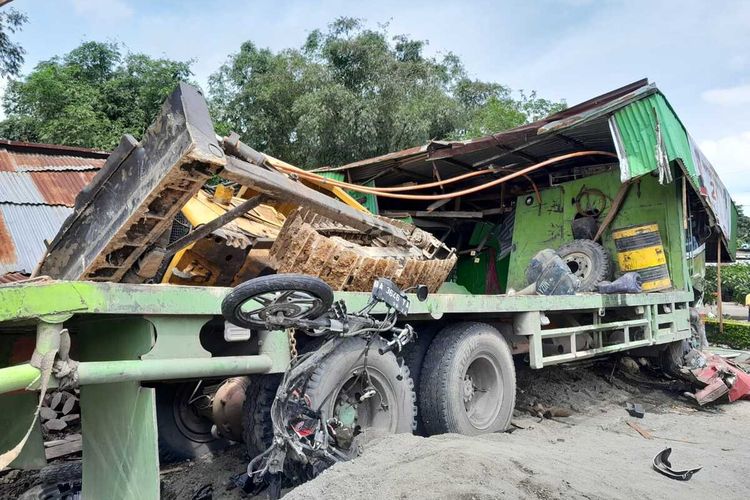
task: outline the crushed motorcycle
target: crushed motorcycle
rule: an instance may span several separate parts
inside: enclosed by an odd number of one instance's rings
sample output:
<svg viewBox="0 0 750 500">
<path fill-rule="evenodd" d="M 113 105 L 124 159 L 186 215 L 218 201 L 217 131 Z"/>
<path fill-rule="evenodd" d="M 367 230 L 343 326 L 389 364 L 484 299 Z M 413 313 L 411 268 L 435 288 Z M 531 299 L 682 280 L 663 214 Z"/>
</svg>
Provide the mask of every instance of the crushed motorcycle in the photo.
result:
<svg viewBox="0 0 750 500">
<path fill-rule="evenodd" d="M 289 333 L 291 361 L 280 382 L 270 409 L 273 437 L 271 444 L 249 462 L 243 486 L 246 491 L 258 491 L 267 487 L 272 498 L 280 496 L 282 485 L 292 485 L 311 479 L 334 464 L 357 456 L 368 427 L 380 428 L 390 432 L 411 432 L 416 421 L 416 408 L 413 404 L 413 386 L 402 360 L 394 357 L 418 335 L 409 324 L 396 325 L 409 312 L 410 300 L 406 293 L 412 291 L 421 302 L 427 298 L 428 288 L 423 284 L 402 291 L 392 280 L 381 278 L 375 280 L 369 300 L 358 312 L 350 313 L 344 300 L 334 301 L 332 289 L 318 277 L 293 274 L 276 274 L 253 279 L 234 288 L 222 301 L 222 314 L 229 323 L 252 330 L 285 330 Z M 298 332 L 317 338 L 312 349 L 297 355 L 295 336 Z M 338 383 L 320 383 L 326 373 L 336 372 Z M 393 391 L 400 384 L 408 388 L 408 397 Z M 401 371 L 389 370 L 390 365 Z"/>
</svg>

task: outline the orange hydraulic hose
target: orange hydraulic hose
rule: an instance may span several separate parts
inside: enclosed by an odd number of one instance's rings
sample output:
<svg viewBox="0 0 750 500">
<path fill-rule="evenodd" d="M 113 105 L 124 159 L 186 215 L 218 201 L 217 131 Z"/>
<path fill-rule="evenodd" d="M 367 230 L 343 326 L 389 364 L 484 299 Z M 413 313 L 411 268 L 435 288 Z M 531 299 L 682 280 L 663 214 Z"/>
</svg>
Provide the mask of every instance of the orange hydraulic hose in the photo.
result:
<svg viewBox="0 0 750 500">
<path fill-rule="evenodd" d="M 480 170 L 467 173 L 438 181 L 408 186 L 392 187 L 367 187 L 370 189 L 376 190 L 380 193 L 410 191 L 419 190 L 442 186 L 477 176 L 493 173 L 497 173 L 499 169 L 490 168 Z M 321 182 L 326 183 L 335 183 L 343 181 L 337 181 L 327 178 L 321 176 Z M 295 174 L 299 174 L 298 170 L 287 169 L 286 171 Z M 301 171 L 310 175 L 320 175 L 307 171 Z M 346 183 L 348 188 L 353 189 L 348 186 L 354 186 L 363 187 L 360 185 L 355 185 Z"/>
<path fill-rule="evenodd" d="M 490 188 L 521 176 L 525 176 L 529 173 L 551 164 L 578 157 L 593 155 L 599 155 L 617 158 L 616 154 L 604 151 L 581 151 L 558 156 L 535 164 L 503 177 L 486 183 L 482 185 L 454 192 L 435 195 L 420 195 L 398 194 L 382 190 L 387 188 L 372 188 L 325 178 L 313 173 L 296 168 L 280 168 L 280 170 L 289 170 L 299 177 L 321 182 L 323 178 L 326 183 L 354 191 L 389 198 L 409 200 L 419 200 L 430 201 L 455 198 Z M 408 186 L 410 190 L 421 189 L 416 186 Z M 471 174 L 478 174 L 473 171 Z M 435 183 L 428 184 L 439 185 Z M 454 178 L 445 180 L 449 181 Z"/>
</svg>

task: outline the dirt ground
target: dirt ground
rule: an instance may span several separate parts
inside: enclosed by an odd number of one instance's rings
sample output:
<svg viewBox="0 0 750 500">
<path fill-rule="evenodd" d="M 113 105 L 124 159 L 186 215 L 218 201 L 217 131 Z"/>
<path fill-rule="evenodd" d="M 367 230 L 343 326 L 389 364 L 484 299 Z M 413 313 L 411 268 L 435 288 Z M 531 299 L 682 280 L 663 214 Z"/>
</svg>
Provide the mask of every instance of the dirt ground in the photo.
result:
<svg viewBox="0 0 750 500">
<path fill-rule="evenodd" d="M 314 480 L 287 493 L 287 499 L 407 498 L 412 499 L 454 498 L 469 499 L 514 498 L 544 499 L 573 498 L 601 499 L 608 498 L 750 498 L 750 476 L 746 473 L 750 457 L 750 402 L 744 401 L 701 409 L 681 395 L 681 384 L 657 379 L 647 373 L 629 377 L 621 365 L 606 363 L 574 369 L 550 368 L 539 371 L 519 369 L 517 407 L 514 432 L 473 437 L 445 435 L 426 438 L 408 435 L 388 436 L 373 438 L 360 458 L 333 467 Z M 246 462 L 240 447 L 225 454 L 167 468 L 162 473 L 165 498 L 192 498 L 210 483 L 215 500 L 245 498 L 237 488 L 226 490 L 227 478 L 244 470 Z M 704 467 L 688 482 L 679 482 L 656 473 L 651 465 L 654 456 L 666 447 L 671 447 L 674 468 Z M 546 419 L 530 415 L 528 408 L 567 410 L 573 415 Z M 643 403 L 647 415 L 641 419 L 630 417 L 623 407 L 627 401 Z M 644 437 L 627 423 L 635 423 L 649 438 Z"/>
</svg>

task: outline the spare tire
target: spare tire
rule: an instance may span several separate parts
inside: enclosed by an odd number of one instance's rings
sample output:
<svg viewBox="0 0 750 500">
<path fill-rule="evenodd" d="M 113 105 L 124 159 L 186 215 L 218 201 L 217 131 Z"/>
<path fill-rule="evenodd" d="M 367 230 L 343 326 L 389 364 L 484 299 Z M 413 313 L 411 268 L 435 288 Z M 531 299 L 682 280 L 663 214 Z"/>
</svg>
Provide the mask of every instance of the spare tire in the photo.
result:
<svg viewBox="0 0 750 500">
<path fill-rule="evenodd" d="M 584 292 L 596 290 L 598 284 L 603 281 L 609 279 L 612 271 L 611 260 L 609 254 L 603 246 L 591 240 L 575 240 L 557 249 L 557 253 L 568 266 L 570 270 L 580 281 L 580 286 L 578 290 Z"/>
</svg>

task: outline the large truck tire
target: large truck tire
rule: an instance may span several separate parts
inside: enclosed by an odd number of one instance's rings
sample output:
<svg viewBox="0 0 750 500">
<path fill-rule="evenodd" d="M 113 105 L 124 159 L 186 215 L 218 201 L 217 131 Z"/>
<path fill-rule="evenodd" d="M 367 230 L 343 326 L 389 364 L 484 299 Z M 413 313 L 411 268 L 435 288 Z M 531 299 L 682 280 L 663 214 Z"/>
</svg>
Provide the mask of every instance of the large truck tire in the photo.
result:
<svg viewBox="0 0 750 500">
<path fill-rule="evenodd" d="M 269 374 L 251 377 L 251 382 L 248 387 L 243 408 L 243 438 L 249 457 L 253 458 L 267 449 L 273 443 L 273 427 L 271 419 L 271 408 L 278 388 L 284 374 Z"/>
<path fill-rule="evenodd" d="M 156 405 L 158 432 L 159 460 L 163 464 L 197 458 L 208 453 L 220 451 L 230 444 L 228 440 L 217 438 L 212 435 L 211 430 L 213 424 L 210 419 L 197 413 L 189 402 L 197 381 L 181 383 L 168 383 L 156 385 Z"/>
<path fill-rule="evenodd" d="M 417 339 L 406 346 L 403 352 L 403 359 L 405 364 L 408 368 L 413 381 L 416 393 L 419 394 L 421 380 L 422 366 L 427 352 L 436 333 L 435 328 L 427 328 L 425 329 L 419 328 L 417 332 Z M 421 435 L 427 435 L 421 417 L 421 409 L 419 409 L 419 399 L 417 399 L 417 409 L 418 407 L 416 434 Z"/>
<path fill-rule="evenodd" d="M 507 430 L 510 423 L 515 404 L 516 376 L 511 352 L 503 336 L 493 327 L 485 323 L 467 322 L 446 326 L 434 339 L 427 353 L 422 368 L 419 401 L 422 421 L 428 434 L 455 433 L 473 435 Z"/>
<path fill-rule="evenodd" d="M 321 362 L 311 375 L 306 388 L 306 394 L 309 398 L 313 409 L 321 412 L 324 421 L 336 416 L 344 425 L 363 430 L 368 428 L 389 433 L 410 433 L 416 428 L 416 397 L 413 383 L 407 366 L 399 366 L 395 355 L 390 352 L 383 355 L 378 354 L 378 347 L 384 346 L 385 342 L 378 338 L 372 341 L 366 359 L 364 354 L 368 343 L 363 339 L 355 337 L 348 339 L 336 350 Z M 361 401 L 370 383 L 375 390 L 375 394 Z M 369 379 L 363 372 L 366 365 Z"/>
<path fill-rule="evenodd" d="M 579 291 L 584 292 L 595 291 L 599 283 L 610 278 L 612 271 L 612 263 L 608 252 L 602 245 L 590 240 L 575 240 L 558 248 L 557 253 L 568 266 L 571 271 L 580 281 Z"/>
</svg>

